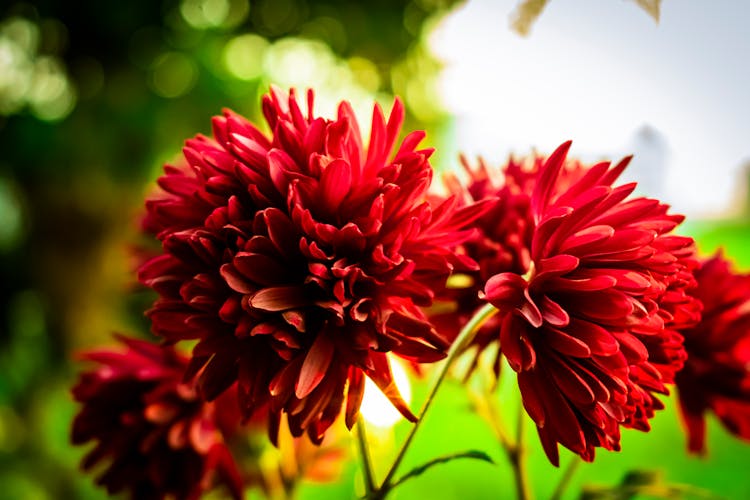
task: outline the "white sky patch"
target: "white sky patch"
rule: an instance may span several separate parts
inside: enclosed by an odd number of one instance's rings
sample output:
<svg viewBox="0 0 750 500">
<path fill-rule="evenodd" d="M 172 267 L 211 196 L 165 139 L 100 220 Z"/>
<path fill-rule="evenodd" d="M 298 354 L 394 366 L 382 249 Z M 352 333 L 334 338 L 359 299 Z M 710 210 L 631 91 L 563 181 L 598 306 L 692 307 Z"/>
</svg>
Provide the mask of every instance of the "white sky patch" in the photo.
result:
<svg viewBox="0 0 750 500">
<path fill-rule="evenodd" d="M 523 38 L 510 31 L 508 17 L 517 1 L 473 0 L 444 20 L 430 36 L 430 47 L 446 64 L 440 87 L 446 107 L 455 115 L 455 143 L 447 149 L 482 155 L 492 162 L 504 161 L 508 153 L 527 154 L 534 148 L 547 153 L 567 139 L 573 139 L 572 155 L 589 160 L 604 158 L 616 159 L 634 152 L 638 161 L 640 147 L 650 147 L 635 139 L 637 132 L 647 125 L 661 135 L 664 152 L 660 155 L 664 184 L 644 194 L 663 197 L 678 211 L 694 216 L 712 216 L 728 210 L 739 178 L 738 168 L 750 158 L 750 43 L 745 22 L 750 16 L 750 2 L 712 2 L 689 0 L 664 2 L 659 26 L 633 2 L 613 0 L 552 0 L 533 27 L 529 37 Z M 645 156 L 655 157 L 648 151 L 640 151 Z"/>
</svg>

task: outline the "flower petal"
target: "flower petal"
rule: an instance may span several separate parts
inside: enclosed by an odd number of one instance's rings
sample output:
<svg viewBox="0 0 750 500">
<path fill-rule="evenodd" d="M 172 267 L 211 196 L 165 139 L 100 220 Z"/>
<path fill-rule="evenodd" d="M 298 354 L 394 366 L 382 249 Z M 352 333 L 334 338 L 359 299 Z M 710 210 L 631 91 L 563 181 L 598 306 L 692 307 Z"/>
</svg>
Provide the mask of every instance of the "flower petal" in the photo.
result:
<svg viewBox="0 0 750 500">
<path fill-rule="evenodd" d="M 325 376 L 329 366 L 334 356 L 335 350 L 334 345 L 325 333 L 321 331 L 316 338 L 306 356 L 300 371 L 299 377 L 295 386 L 295 394 L 297 398 L 302 399 L 309 395 L 318 385 Z"/>
</svg>

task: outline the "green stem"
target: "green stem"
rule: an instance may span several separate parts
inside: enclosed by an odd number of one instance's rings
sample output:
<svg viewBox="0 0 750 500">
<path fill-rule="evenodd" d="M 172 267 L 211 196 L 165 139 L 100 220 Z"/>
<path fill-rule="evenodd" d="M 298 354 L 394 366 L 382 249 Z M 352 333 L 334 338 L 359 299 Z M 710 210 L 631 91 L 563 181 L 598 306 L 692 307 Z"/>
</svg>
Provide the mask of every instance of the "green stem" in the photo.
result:
<svg viewBox="0 0 750 500">
<path fill-rule="evenodd" d="M 364 420 L 360 414 L 357 421 L 357 428 L 356 430 L 358 447 L 362 461 L 364 479 L 365 481 L 366 497 L 370 496 L 375 490 L 375 485 L 374 472 L 369 451 Z"/>
<path fill-rule="evenodd" d="M 523 404 L 519 402 L 519 408 L 515 446 L 509 452 L 509 457 L 512 465 L 516 487 L 518 500 L 528 500 L 532 498 L 527 474 L 525 457 L 526 453 L 524 442 L 524 435 L 526 416 Z"/>
<path fill-rule="evenodd" d="M 452 364 L 471 342 L 482 325 L 499 310 L 490 304 L 486 304 L 479 310 L 463 328 L 456 339 L 436 378 L 430 391 L 419 413 L 417 420 L 411 429 L 398 452 L 396 457 L 380 487 L 374 490 L 369 499 L 382 499 L 387 495 L 392 487 L 395 474 L 405 455 L 416 433 L 424 419 L 425 415 L 432 403 L 438 390 L 446 376 Z"/>
<path fill-rule="evenodd" d="M 574 455 L 568 463 L 550 499 L 551 500 L 560 500 L 562 497 L 578 467 L 581 463 L 581 459 L 578 455 Z"/>
<path fill-rule="evenodd" d="M 515 446 L 505 426 L 502 418 L 494 402 L 491 394 L 486 394 L 489 416 L 490 424 L 494 430 L 500 444 L 503 449 L 506 453 L 511 453 Z"/>
</svg>

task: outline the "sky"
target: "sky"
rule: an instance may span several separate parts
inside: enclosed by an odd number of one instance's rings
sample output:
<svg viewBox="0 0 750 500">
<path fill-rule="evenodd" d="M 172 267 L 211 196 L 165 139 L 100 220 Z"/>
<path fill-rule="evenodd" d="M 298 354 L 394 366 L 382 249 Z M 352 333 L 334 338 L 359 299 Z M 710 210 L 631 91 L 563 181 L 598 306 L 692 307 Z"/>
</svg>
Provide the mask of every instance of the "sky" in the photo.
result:
<svg viewBox="0 0 750 500">
<path fill-rule="evenodd" d="M 455 116 L 455 148 L 472 156 L 480 154 L 492 162 L 502 162 L 509 153 L 526 154 L 535 149 L 548 153 L 565 140 L 573 139 L 571 154 L 586 160 L 615 159 L 634 152 L 633 171 L 643 174 L 663 163 L 663 173 L 645 180 L 645 195 L 661 197 L 677 211 L 693 217 L 711 218 L 730 215 L 737 204 L 738 186 L 746 184 L 740 167 L 750 160 L 750 8 L 750 1 L 663 0 L 659 25 L 633 2 L 626 0 L 551 0 L 527 37 L 521 37 L 509 29 L 509 18 L 517 0 L 472 0 L 441 21 L 429 38 L 430 49 L 446 64 L 439 86 L 447 110 Z"/>
</svg>

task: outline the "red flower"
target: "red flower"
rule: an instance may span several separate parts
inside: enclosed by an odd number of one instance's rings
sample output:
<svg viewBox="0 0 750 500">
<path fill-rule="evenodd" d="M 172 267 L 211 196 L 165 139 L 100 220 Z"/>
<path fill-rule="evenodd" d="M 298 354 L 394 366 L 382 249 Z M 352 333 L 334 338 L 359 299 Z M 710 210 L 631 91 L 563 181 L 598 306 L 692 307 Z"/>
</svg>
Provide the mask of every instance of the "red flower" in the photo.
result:
<svg viewBox="0 0 750 500">
<path fill-rule="evenodd" d="M 240 422 L 235 402 L 222 398 L 213 403 L 205 403 L 199 399 L 192 384 L 182 384 L 181 380 L 188 361 L 172 349 L 133 339 L 119 338 L 127 346 L 124 351 L 101 350 L 85 353 L 84 358 L 100 364 L 96 369 L 83 373 L 73 391 L 75 399 L 84 404 L 73 422 L 72 441 L 79 445 L 93 440 L 96 444 L 83 460 L 82 467 L 87 470 L 101 463 L 107 464 L 96 481 L 112 494 L 127 490 L 132 498 L 143 499 L 173 497 L 180 499 L 194 499 L 218 484 L 226 485 L 235 499 L 243 498 L 243 485 L 238 469 L 225 441 L 236 433 Z"/>
<path fill-rule="evenodd" d="M 478 167 L 472 167 L 464 156 L 460 160 L 469 180 L 465 184 L 451 173 L 445 175 L 444 180 L 450 194 L 467 204 L 483 201 L 491 203 L 491 208 L 474 223 L 475 233 L 466 241 L 460 245 L 459 251 L 479 263 L 479 269 L 465 273 L 452 279 L 451 286 L 437 296 L 439 303 L 430 317 L 440 332 L 454 338 L 465 324 L 485 302 L 478 297 L 488 279 L 497 274 L 511 272 L 522 275 L 530 269 L 530 251 L 534 228 L 530 204 L 533 190 L 545 160 L 541 155 L 535 155 L 529 158 L 518 160 L 511 157 L 505 166 L 492 170 L 480 157 Z M 495 316 L 484 323 L 470 345 L 476 347 L 476 355 L 470 373 L 477 361 L 479 354 L 498 340 L 499 318 Z M 586 167 L 574 160 L 565 161 L 555 188 L 563 189 L 582 175 Z M 498 350 L 494 365 L 495 376 L 499 376 L 502 352 Z"/>
<path fill-rule="evenodd" d="M 551 462 L 558 465 L 558 442 L 590 462 L 597 447 L 619 450 L 620 425 L 641 426 L 659 404 L 653 394 L 667 394 L 666 385 L 684 356 L 672 329 L 666 328 L 676 321 L 675 312 L 691 309 L 689 304 L 667 306 L 668 292 L 685 297 L 684 289 L 691 284 L 693 240 L 668 234 L 683 220 L 681 216 L 667 214 L 668 207 L 655 200 L 640 198 L 625 201 L 636 185 L 611 186 L 630 160 L 626 159 L 612 168 L 608 163 L 596 164 L 575 181 L 561 188 L 559 177 L 570 143 L 564 144 L 553 153 L 542 168 L 530 202 L 534 226 L 530 255 L 532 264 L 527 278 L 507 272 L 492 277 L 485 286 L 486 298 L 501 311 L 500 339 L 503 352 L 517 376 L 525 408 L 537 425 L 542 444 Z"/>
<path fill-rule="evenodd" d="M 301 109 L 293 92 L 287 97 L 274 89 L 263 100 L 263 112 L 272 132 L 270 139 L 242 118 L 230 112 L 214 119 L 214 140 L 201 136 L 188 141 L 184 153 L 188 168 L 167 167 L 159 182 L 165 194 L 148 202 L 145 226 L 162 240 L 164 253 L 142 266 L 139 279 L 161 295 L 149 314 L 155 332 L 171 342 L 198 338 L 192 357 L 191 373 L 205 366 L 198 383 L 203 394 L 209 401 L 238 380 L 241 403 L 246 414 L 270 401 L 272 439 L 281 413 L 286 411 L 293 436 L 306 432 L 317 443 L 345 405 L 347 425 L 353 425 L 361 400 L 365 375 L 371 378 L 407 418 L 414 418 L 395 387 L 385 353 L 390 351 L 411 361 L 432 362 L 443 358 L 449 344 L 426 320 L 418 306 L 428 306 L 453 269 L 468 270 L 475 264 L 450 250 L 471 232 L 462 228 L 481 213 L 481 204 L 457 209 L 454 199 L 433 207 L 424 199 L 433 174 L 428 159 L 433 150 L 416 148 L 425 133 L 413 132 L 395 149 L 405 110 L 398 99 L 387 121 L 377 105 L 373 111 L 370 145 L 365 150 L 357 122 L 349 103 L 341 102 L 335 121 L 313 116 L 313 92 L 308 92 L 306 113 Z"/>
<path fill-rule="evenodd" d="M 688 447 L 691 452 L 705 452 L 705 413 L 712 410 L 727 429 L 740 438 L 750 440 L 750 274 L 736 274 L 731 271 L 729 262 L 719 254 L 707 260 L 696 274 L 698 288 L 692 293 L 704 303 L 703 320 L 696 326 L 682 331 L 688 356 L 684 369 L 677 374 L 676 380 L 682 417 L 688 434 Z"/>
</svg>

